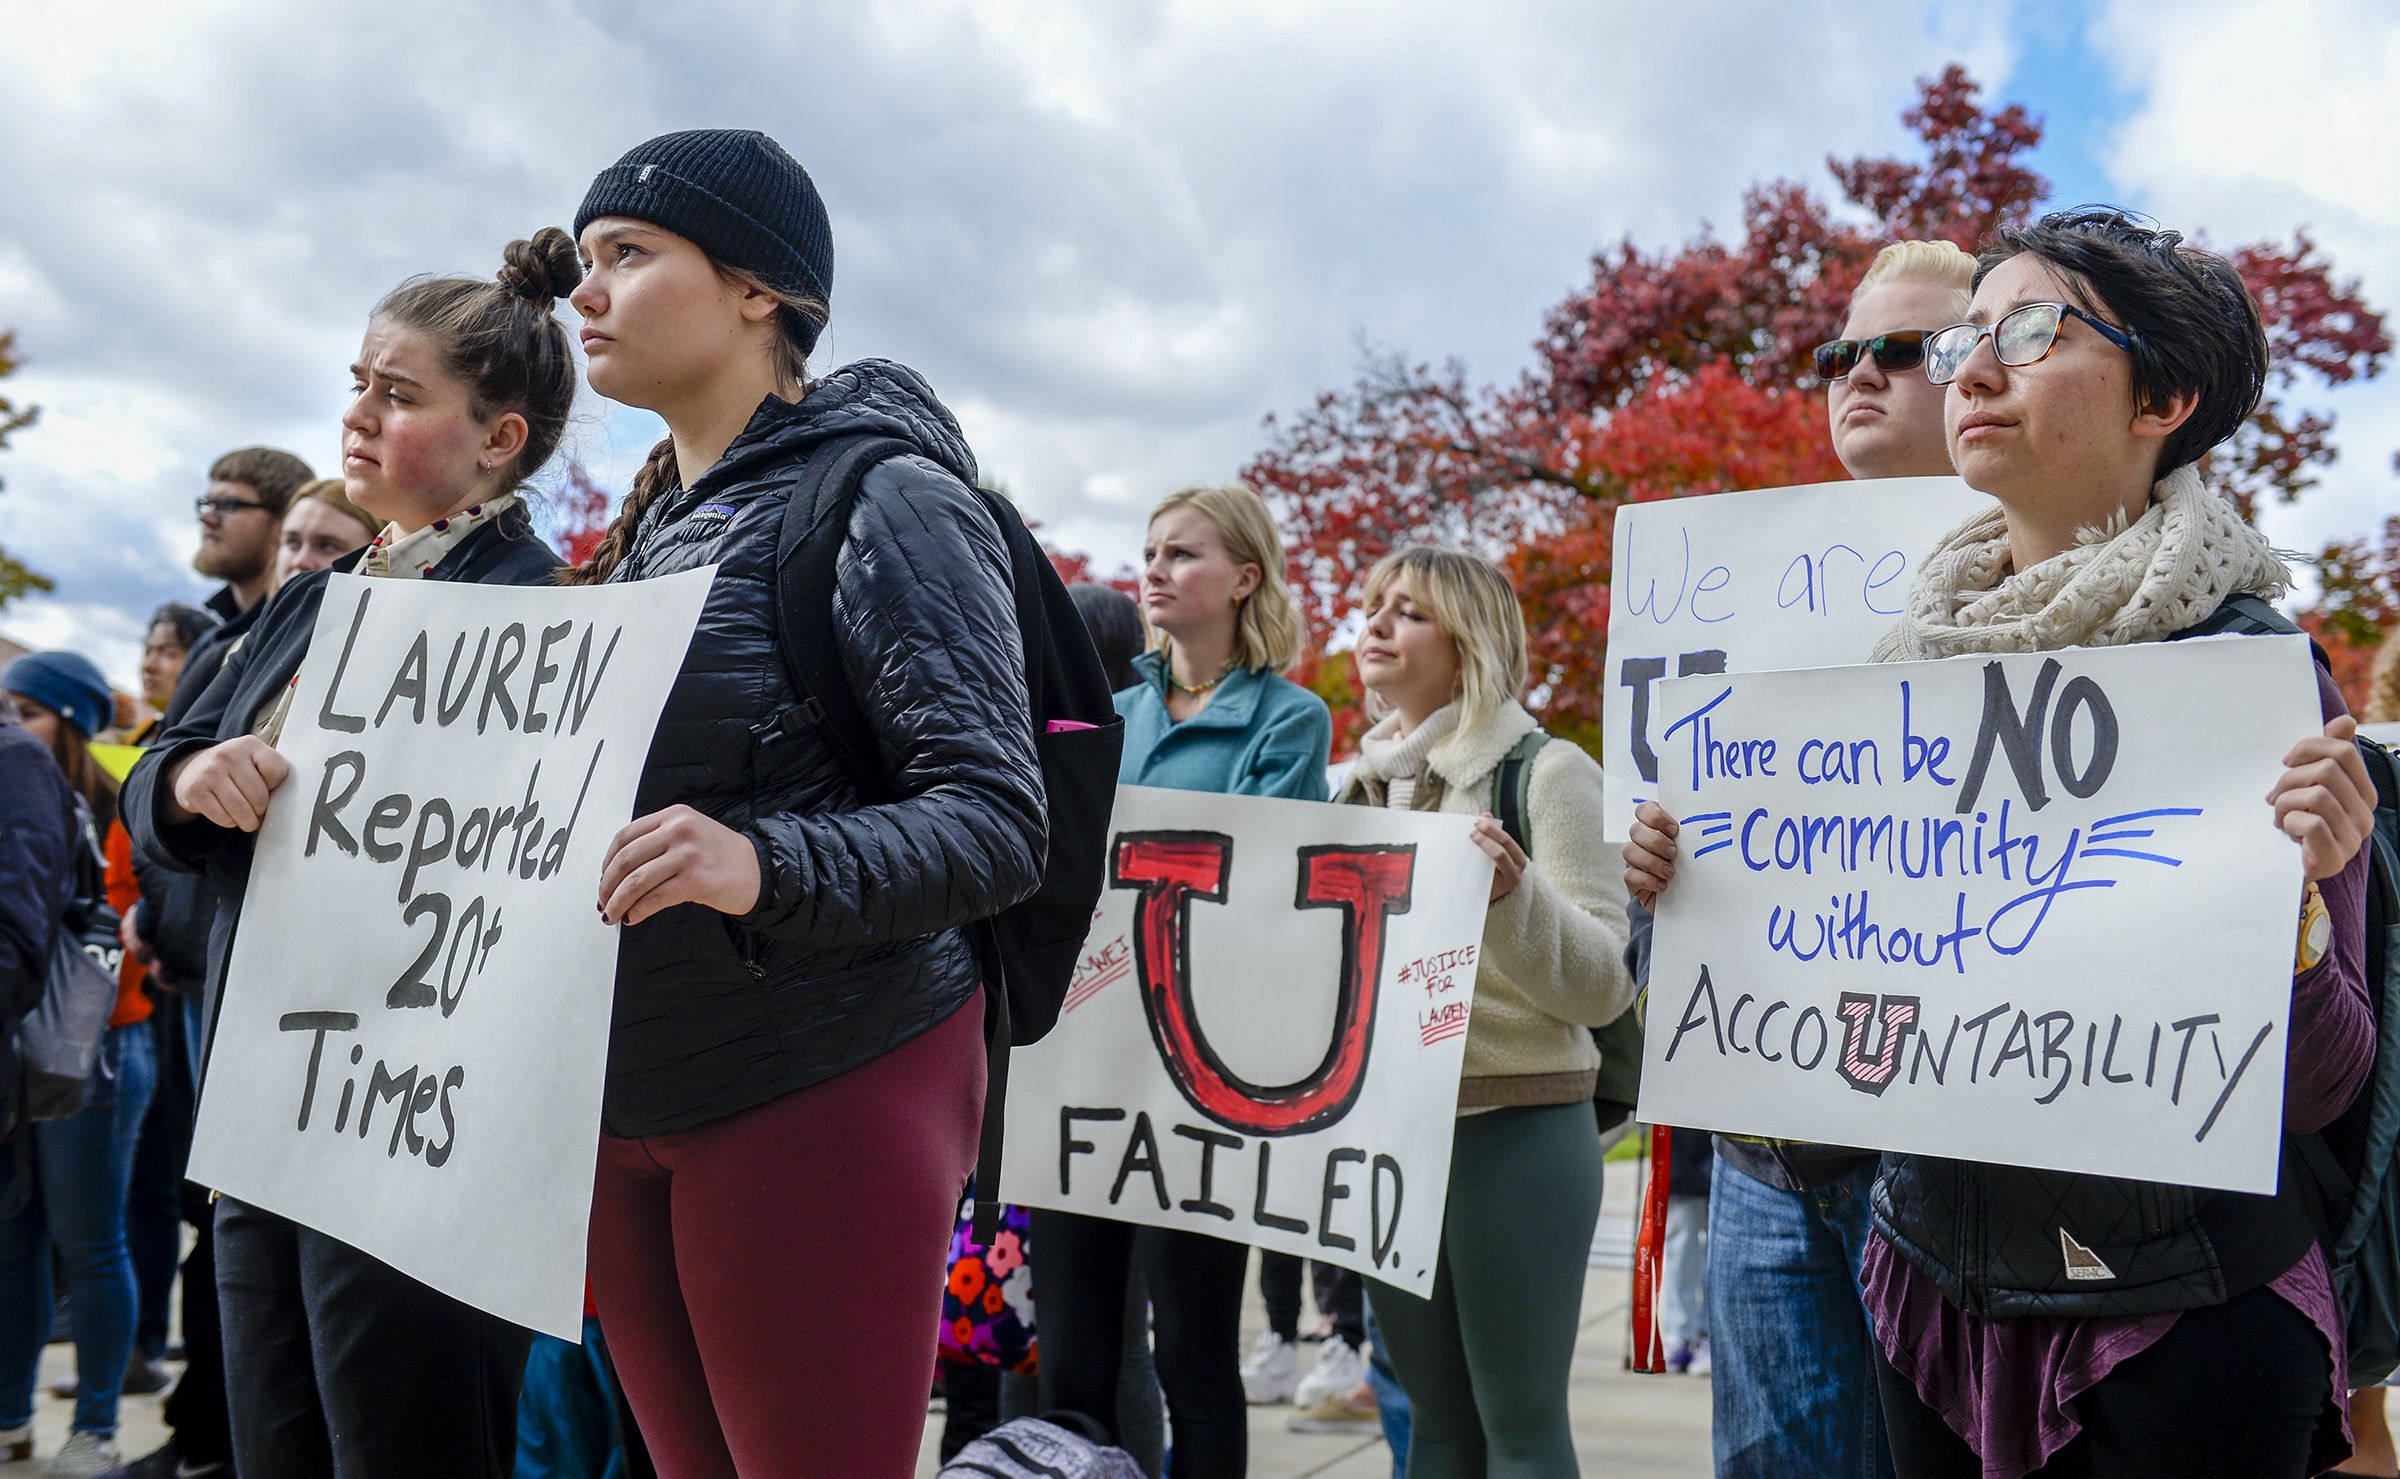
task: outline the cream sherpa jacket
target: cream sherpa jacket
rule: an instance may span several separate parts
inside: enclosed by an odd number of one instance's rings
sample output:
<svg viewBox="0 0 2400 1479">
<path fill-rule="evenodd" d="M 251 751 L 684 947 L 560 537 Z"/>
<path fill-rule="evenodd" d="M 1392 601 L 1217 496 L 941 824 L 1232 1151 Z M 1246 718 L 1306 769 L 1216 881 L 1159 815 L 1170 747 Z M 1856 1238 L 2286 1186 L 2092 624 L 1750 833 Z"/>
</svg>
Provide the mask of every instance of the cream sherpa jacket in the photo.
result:
<svg viewBox="0 0 2400 1479">
<path fill-rule="evenodd" d="M 1629 930 L 1620 858 L 1603 840 L 1601 768 L 1570 741 L 1554 740 L 1540 748 L 1533 763 L 1526 825 L 1531 837 L 1531 864 L 1517 887 L 1489 910 L 1479 954 L 1459 1102 L 1462 1111 L 1506 1105 L 1562 1104 L 1588 1100 L 1594 1091 L 1600 1055 L 1587 1028 L 1612 1022 L 1632 1004 L 1636 989 L 1624 961 Z M 1452 735 L 1433 751 L 1410 808 L 1473 816 L 1493 810 L 1493 773 L 1512 748 L 1538 724 L 1526 710 L 1513 704 L 1480 726 Z M 1347 804 L 1384 805 L 1385 782 L 1362 755 L 1336 799 Z"/>
</svg>

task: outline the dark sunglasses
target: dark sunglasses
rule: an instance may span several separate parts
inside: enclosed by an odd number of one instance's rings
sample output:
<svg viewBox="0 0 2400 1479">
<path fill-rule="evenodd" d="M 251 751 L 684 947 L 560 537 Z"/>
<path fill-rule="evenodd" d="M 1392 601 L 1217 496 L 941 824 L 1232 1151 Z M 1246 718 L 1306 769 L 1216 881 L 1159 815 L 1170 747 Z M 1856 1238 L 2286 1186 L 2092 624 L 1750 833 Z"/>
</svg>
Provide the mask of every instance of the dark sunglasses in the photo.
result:
<svg viewBox="0 0 2400 1479">
<path fill-rule="evenodd" d="M 1999 364 L 2016 369 L 2038 362 L 2051 353 L 2067 317 L 2083 321 L 2128 355 L 2135 354 L 2136 337 L 2072 305 L 2050 301 L 2020 306 L 1989 327 L 1965 322 L 1936 331 L 1927 345 L 1926 377 L 1937 386 L 1951 385 L 1986 335 L 1991 337 Z"/>
<path fill-rule="evenodd" d="M 1907 330 L 1890 332 L 1865 340 L 1840 339 L 1817 346 L 1812 353 L 1818 377 L 1827 382 L 1843 379 L 1857 366 L 1863 356 L 1870 356 L 1880 370 L 1891 372 L 1913 369 L 1923 361 L 1925 344 L 1930 331 Z"/>
</svg>

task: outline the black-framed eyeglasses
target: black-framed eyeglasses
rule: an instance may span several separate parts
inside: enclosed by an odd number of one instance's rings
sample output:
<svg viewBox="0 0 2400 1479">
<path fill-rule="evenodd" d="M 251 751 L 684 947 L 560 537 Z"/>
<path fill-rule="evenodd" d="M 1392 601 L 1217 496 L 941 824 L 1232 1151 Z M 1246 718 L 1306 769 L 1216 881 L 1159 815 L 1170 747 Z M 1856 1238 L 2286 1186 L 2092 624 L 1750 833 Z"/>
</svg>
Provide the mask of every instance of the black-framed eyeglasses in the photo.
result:
<svg viewBox="0 0 2400 1479">
<path fill-rule="evenodd" d="M 1817 346 L 1812 352 L 1818 378 L 1828 382 L 1844 379 L 1866 357 L 1871 357 L 1878 368 L 1888 373 L 1913 369 L 1922 362 L 1926 343 L 1932 331 L 1920 330 L 1891 331 L 1865 340 L 1840 339 Z"/>
<path fill-rule="evenodd" d="M 202 496 L 194 500 L 195 510 L 198 516 L 224 518 L 243 510 L 266 510 L 269 506 L 261 502 L 218 496 Z"/>
<path fill-rule="evenodd" d="M 2042 360 L 2053 350 L 2066 317 L 2083 321 L 2129 355 L 2135 353 L 2137 338 L 2068 303 L 2046 302 L 2027 304 L 2008 313 L 1990 327 L 1965 322 L 1939 330 L 1928 339 L 1925 348 L 1926 377 L 1937 386 L 1951 385 L 1986 334 L 1992 338 L 1996 357 L 2004 367 L 2023 367 Z"/>
</svg>

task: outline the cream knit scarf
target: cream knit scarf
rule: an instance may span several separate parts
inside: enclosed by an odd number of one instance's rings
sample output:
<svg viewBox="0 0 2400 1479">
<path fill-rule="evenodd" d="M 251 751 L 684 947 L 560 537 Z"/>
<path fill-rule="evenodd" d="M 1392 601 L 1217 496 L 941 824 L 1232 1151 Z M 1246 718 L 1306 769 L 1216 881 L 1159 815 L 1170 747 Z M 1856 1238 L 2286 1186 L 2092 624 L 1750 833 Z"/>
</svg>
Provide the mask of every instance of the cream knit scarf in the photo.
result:
<svg viewBox="0 0 2400 1479">
<path fill-rule="evenodd" d="M 1950 532 L 1924 561 L 1901 618 L 1878 642 L 1871 659 L 1878 662 L 1932 659 L 1960 654 L 2047 651 L 2073 646 L 2106 646 L 2158 640 L 2200 621 L 2236 592 L 2276 599 L 2291 586 L 2289 572 L 2262 534 L 2241 520 L 2230 501 L 2206 488 L 2195 467 L 2185 466 L 2156 483 L 2146 511 L 2127 527 L 2120 514 L 2110 528 L 2080 530 L 2075 547 L 2027 570 L 2012 572 L 2005 514 L 1996 506 Z"/>
<path fill-rule="evenodd" d="M 1385 782 L 1388 809 L 1409 810 L 1430 751 L 1453 731 L 1460 714 L 1455 700 L 1429 716 L 1406 738 L 1398 736 L 1399 714 L 1389 715 L 1360 738 L 1360 750 L 1366 761 Z"/>
</svg>

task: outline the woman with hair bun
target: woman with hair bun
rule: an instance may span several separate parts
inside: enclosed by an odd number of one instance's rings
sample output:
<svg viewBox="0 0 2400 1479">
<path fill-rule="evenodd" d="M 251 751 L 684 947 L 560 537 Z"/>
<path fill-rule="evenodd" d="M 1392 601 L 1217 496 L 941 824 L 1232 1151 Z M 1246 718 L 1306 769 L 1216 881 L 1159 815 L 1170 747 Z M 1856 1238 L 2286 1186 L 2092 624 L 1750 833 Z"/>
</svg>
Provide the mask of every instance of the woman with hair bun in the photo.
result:
<svg viewBox="0 0 2400 1479">
<path fill-rule="evenodd" d="M 341 1241 L 228 1197 L 218 1199 L 214 1232 L 236 1471 L 247 1478 L 435 1479 L 508 1475 L 514 1462 L 516 1403 L 531 1332 L 430 1289 Z M 577 389 L 572 347 L 552 305 L 580 280 L 572 238 L 548 228 L 509 246 L 497 282 L 428 278 L 401 285 L 375 307 L 352 372 L 354 397 L 342 421 L 344 486 L 351 502 L 384 522 L 379 535 L 329 568 L 366 577 L 528 586 L 550 582 L 557 557 L 535 534 L 518 489 L 555 451 Z M 254 835 L 291 767 L 273 747 L 294 680 L 307 655 L 328 575 L 312 569 L 281 588 L 199 698 L 137 763 L 125 787 L 123 813 L 138 848 L 157 865 L 207 875 L 218 901 L 206 987 L 206 1018 L 212 1027 L 247 883 Z"/>
<path fill-rule="evenodd" d="M 714 585 L 657 729 L 630 823 L 612 839 L 597 885 L 604 919 L 623 926 L 590 1238 L 593 1291 L 625 1389 L 660 1471 L 678 1476 L 909 1475 L 922 1435 L 952 1217 L 977 1153 L 986 1060 L 981 968 L 965 928 L 1031 895 L 1043 876 L 1047 818 L 1007 543 L 957 421 L 912 370 L 869 360 L 812 380 L 807 359 L 827 319 L 835 256 L 826 209 L 805 169 L 763 133 L 708 129 L 649 140 L 597 177 L 576 216 L 589 276 L 575 294 L 594 391 L 658 413 L 668 428 L 578 582 L 641 580 L 714 565 Z M 826 444 L 866 433 L 910 447 L 867 470 L 843 525 L 830 610 L 787 615 L 832 624 L 843 669 L 897 799 L 870 805 L 800 704 L 778 642 L 779 536 L 802 470 Z"/>
</svg>

